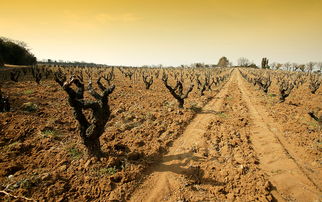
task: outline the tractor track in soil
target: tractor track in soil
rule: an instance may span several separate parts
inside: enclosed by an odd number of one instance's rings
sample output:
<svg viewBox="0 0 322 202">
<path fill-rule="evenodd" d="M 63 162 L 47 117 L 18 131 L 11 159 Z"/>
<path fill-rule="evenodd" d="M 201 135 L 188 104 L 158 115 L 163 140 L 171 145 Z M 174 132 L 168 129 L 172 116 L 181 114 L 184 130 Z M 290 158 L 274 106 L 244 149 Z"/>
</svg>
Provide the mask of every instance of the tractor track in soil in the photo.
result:
<svg viewBox="0 0 322 202">
<path fill-rule="evenodd" d="M 270 180 L 276 188 L 273 192 L 276 198 L 283 200 L 308 201 L 316 201 L 321 199 L 321 189 L 314 180 L 320 180 L 320 176 L 313 176 L 318 178 L 314 179 L 303 168 L 305 163 L 296 155 L 295 151 L 299 149 L 288 143 L 283 136 L 283 132 L 280 125 L 270 118 L 264 107 L 258 104 L 255 104 L 255 98 L 251 98 L 250 93 L 244 85 L 245 82 L 239 73 L 237 81 L 247 108 L 248 108 L 250 113 L 253 124 L 251 128 L 253 132 L 252 139 L 256 150 L 259 154 L 259 157 L 261 161 L 261 167 L 268 175 Z"/>
<path fill-rule="evenodd" d="M 253 104 L 248 92 L 238 71 L 234 71 L 231 77 L 214 99 L 209 102 L 187 127 L 183 134 L 173 143 L 168 152 L 163 158 L 160 163 L 154 166 L 148 171 L 144 180 L 131 195 L 130 201 L 223 201 L 227 200 L 246 201 L 256 200 L 267 201 L 275 200 L 282 201 L 319 201 L 320 192 L 319 188 L 303 170 L 296 160 L 278 137 L 281 132 L 278 127 L 272 128 L 274 122 L 270 119 L 270 124 L 266 123 L 266 114 L 261 112 L 259 106 Z"/>
</svg>

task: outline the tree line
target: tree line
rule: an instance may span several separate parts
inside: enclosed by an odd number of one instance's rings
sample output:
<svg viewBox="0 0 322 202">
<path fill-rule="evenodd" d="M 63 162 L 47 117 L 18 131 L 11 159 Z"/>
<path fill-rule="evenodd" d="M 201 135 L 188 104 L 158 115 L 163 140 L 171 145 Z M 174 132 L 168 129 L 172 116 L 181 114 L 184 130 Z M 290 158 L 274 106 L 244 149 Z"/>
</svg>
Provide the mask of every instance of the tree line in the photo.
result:
<svg viewBox="0 0 322 202">
<path fill-rule="evenodd" d="M 4 64 L 21 65 L 32 65 L 37 63 L 37 59 L 30 51 L 27 47 L 27 46 L 24 42 L 16 41 L 4 37 L 0 37 L 0 66 L 3 66 Z"/>
</svg>

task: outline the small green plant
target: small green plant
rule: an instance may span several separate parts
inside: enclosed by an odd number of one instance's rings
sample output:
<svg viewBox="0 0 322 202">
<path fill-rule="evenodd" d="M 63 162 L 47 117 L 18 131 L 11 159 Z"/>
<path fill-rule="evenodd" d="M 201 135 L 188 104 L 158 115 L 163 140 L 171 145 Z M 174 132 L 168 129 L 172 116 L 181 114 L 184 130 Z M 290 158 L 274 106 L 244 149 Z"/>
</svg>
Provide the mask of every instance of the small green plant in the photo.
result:
<svg viewBox="0 0 322 202">
<path fill-rule="evenodd" d="M 309 128 L 315 130 L 321 130 L 322 127 L 320 126 L 318 122 L 310 121 L 309 121 L 306 123 Z"/>
<path fill-rule="evenodd" d="M 29 189 L 33 188 L 32 187 L 36 186 L 40 183 L 40 179 L 36 176 L 32 176 L 32 177 L 24 179 L 17 183 L 20 184 L 20 188 Z"/>
<path fill-rule="evenodd" d="M 9 148 L 10 146 L 10 148 L 15 146 L 16 145 L 20 144 L 21 143 L 17 141 L 15 142 L 14 142 L 8 145 Z"/>
<path fill-rule="evenodd" d="M 222 112 L 218 112 L 217 115 L 222 118 L 227 118 L 228 115 L 226 113 Z"/>
<path fill-rule="evenodd" d="M 101 176 L 112 175 L 116 173 L 117 171 L 117 170 L 116 166 L 112 167 L 102 168 L 99 170 L 99 175 Z"/>
<path fill-rule="evenodd" d="M 29 95 L 34 93 L 34 91 L 32 90 L 26 90 L 22 93 L 25 95 Z"/>
<path fill-rule="evenodd" d="M 43 129 L 45 130 L 41 131 L 41 134 L 45 137 L 56 139 L 60 139 L 61 135 L 62 136 L 60 132 L 54 129 Z"/>
<path fill-rule="evenodd" d="M 76 148 L 74 147 L 70 147 L 68 150 L 70 156 L 74 159 L 80 159 L 82 157 L 83 153 Z"/>
<path fill-rule="evenodd" d="M 9 151 L 14 148 L 18 145 L 21 144 L 19 141 L 15 141 L 17 142 L 14 142 L 8 145 L 4 145 L 3 148 L 5 151 Z"/>
</svg>

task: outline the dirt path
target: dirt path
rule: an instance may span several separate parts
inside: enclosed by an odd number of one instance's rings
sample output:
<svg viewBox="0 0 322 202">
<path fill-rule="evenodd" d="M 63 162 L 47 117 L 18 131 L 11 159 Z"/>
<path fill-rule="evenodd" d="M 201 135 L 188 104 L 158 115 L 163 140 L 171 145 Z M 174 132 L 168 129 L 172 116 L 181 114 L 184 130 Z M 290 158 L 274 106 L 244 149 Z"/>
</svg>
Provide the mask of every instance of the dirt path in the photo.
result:
<svg viewBox="0 0 322 202">
<path fill-rule="evenodd" d="M 183 176 L 187 175 L 190 172 L 194 172 L 195 168 L 197 176 L 198 168 L 188 167 L 191 165 L 191 161 L 198 161 L 198 157 L 194 155 L 194 150 L 201 146 L 205 146 L 206 142 L 203 136 L 207 130 L 207 128 L 211 121 L 216 115 L 222 105 L 224 96 L 228 93 L 228 88 L 224 87 L 215 98 L 204 107 L 202 113 L 198 114 L 186 129 L 182 136 L 174 142 L 168 153 L 160 164 L 153 168 L 152 173 L 145 181 L 141 187 L 133 194 L 131 201 L 143 201 L 176 200 L 178 196 L 178 192 L 187 184 Z M 227 85 L 232 81 L 228 81 Z"/>
<path fill-rule="evenodd" d="M 319 192 L 317 188 L 301 169 L 293 158 L 288 154 L 287 150 L 277 138 L 279 131 L 266 123 L 266 115 L 259 111 L 259 106 L 255 106 L 252 102 L 247 89 L 238 71 L 234 71 L 230 79 L 215 98 L 207 104 L 189 125 L 181 136 L 171 146 L 168 153 L 159 164 L 150 169 L 145 180 L 135 191 L 132 195 L 130 201 L 232 201 L 270 201 L 276 199 L 280 201 L 315 201 L 319 200 Z"/>
<path fill-rule="evenodd" d="M 268 116 L 263 106 L 258 105 L 252 100 L 256 99 L 250 96 L 250 92 L 248 91 L 240 74 L 238 74 L 237 79 L 239 87 L 242 93 L 242 97 L 245 102 L 250 114 L 253 125 L 250 129 L 252 132 L 252 141 L 256 151 L 258 152 L 261 164 L 261 168 L 268 176 L 273 185 L 276 189 L 272 192 L 277 199 L 291 201 L 295 200 L 298 201 L 317 201 L 321 198 L 321 193 L 318 186 L 314 182 L 303 170 L 294 156 L 292 151 L 291 144 L 287 144 L 283 138 L 282 133 L 277 123 Z"/>
<path fill-rule="evenodd" d="M 211 102 L 207 104 L 186 129 L 182 136 L 175 141 L 169 152 L 164 158 L 162 162 L 150 170 L 150 173 L 143 183 L 132 195 L 131 201 L 205 201 L 232 200 L 234 199 L 242 201 L 261 200 L 263 201 L 272 199 L 269 192 L 269 188 L 270 184 L 258 167 L 258 160 L 250 144 L 249 135 L 244 128 L 247 126 L 247 119 L 239 114 L 242 112 L 248 114 L 238 104 L 235 98 L 229 96 L 232 92 L 236 90 L 236 78 L 231 78 L 222 89 L 218 95 Z"/>
</svg>

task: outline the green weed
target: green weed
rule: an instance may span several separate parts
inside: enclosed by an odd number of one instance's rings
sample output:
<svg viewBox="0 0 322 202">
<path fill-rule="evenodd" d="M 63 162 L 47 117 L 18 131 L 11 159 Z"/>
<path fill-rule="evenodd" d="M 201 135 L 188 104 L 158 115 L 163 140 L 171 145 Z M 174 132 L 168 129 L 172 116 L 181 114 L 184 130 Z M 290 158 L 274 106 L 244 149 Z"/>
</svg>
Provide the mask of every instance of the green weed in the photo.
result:
<svg viewBox="0 0 322 202">
<path fill-rule="evenodd" d="M 218 112 L 217 115 L 222 118 L 227 118 L 228 116 L 226 113 L 222 112 Z"/>
<path fill-rule="evenodd" d="M 29 95 L 34 93 L 34 91 L 32 90 L 26 90 L 22 93 L 25 95 Z"/>
<path fill-rule="evenodd" d="M 113 175 L 114 174 L 117 172 L 117 168 L 115 166 L 113 167 L 101 168 L 99 171 L 99 176 Z"/>
<path fill-rule="evenodd" d="M 274 94 L 268 94 L 268 96 L 272 97 L 276 97 L 278 95 Z"/>
<path fill-rule="evenodd" d="M 84 152 L 79 151 L 78 149 L 74 147 L 69 147 L 71 148 L 68 148 L 69 155 L 74 159 L 80 159 L 82 157 L 83 153 Z"/>
<path fill-rule="evenodd" d="M 41 134 L 45 137 L 51 138 L 59 140 L 61 138 L 62 134 L 58 131 L 54 129 L 46 129 L 42 131 Z"/>
</svg>

